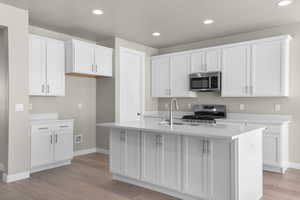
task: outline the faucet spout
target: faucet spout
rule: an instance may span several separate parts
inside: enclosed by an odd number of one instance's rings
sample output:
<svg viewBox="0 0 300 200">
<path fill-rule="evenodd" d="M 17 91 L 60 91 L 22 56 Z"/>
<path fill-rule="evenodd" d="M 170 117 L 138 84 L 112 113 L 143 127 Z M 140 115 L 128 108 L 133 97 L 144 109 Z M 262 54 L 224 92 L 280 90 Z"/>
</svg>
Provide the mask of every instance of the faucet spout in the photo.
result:
<svg viewBox="0 0 300 200">
<path fill-rule="evenodd" d="M 170 98 L 169 115 L 170 125 L 172 128 L 173 124 L 173 105 L 175 102 L 175 109 L 178 110 L 179 110 L 179 108 L 178 103 L 176 98 Z"/>
</svg>

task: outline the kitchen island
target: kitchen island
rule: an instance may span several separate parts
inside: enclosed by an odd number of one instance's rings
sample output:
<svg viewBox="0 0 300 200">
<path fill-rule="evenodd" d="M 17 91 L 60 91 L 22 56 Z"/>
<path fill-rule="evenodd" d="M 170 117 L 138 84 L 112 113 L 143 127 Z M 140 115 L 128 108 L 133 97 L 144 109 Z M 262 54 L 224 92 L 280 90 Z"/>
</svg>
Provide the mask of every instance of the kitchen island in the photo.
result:
<svg viewBox="0 0 300 200">
<path fill-rule="evenodd" d="M 162 123 L 157 119 L 145 119 L 140 121 L 97 124 L 98 126 L 111 128 L 110 141 L 110 169 L 113 175 L 113 179 L 143 187 L 160 192 L 182 199 L 189 200 L 209 199 L 218 200 L 257 200 L 261 199 L 263 186 L 262 177 L 262 134 L 265 127 L 255 126 L 249 126 L 229 124 L 207 124 L 185 123 L 178 123 L 172 126 Z"/>
</svg>

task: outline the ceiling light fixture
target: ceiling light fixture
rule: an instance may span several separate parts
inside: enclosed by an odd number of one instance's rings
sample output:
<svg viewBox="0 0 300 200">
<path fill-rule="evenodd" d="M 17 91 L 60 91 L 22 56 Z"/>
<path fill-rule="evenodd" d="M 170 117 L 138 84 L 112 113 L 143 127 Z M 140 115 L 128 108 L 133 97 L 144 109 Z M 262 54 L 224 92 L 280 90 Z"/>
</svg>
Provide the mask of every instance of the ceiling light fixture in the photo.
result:
<svg viewBox="0 0 300 200">
<path fill-rule="evenodd" d="M 162 35 L 158 32 L 154 32 L 153 31 L 152 36 L 156 37 Z"/>
<path fill-rule="evenodd" d="M 276 4 L 281 7 L 290 5 L 293 1 L 291 0 L 281 0 Z"/>
<path fill-rule="evenodd" d="M 204 20 L 203 23 L 206 25 L 215 23 L 214 22 L 214 20 L 210 19 L 206 19 L 208 20 Z"/>
<path fill-rule="evenodd" d="M 103 11 L 98 9 L 96 9 L 92 11 L 94 13 L 92 14 L 98 15 L 102 15 L 103 13 Z"/>
</svg>

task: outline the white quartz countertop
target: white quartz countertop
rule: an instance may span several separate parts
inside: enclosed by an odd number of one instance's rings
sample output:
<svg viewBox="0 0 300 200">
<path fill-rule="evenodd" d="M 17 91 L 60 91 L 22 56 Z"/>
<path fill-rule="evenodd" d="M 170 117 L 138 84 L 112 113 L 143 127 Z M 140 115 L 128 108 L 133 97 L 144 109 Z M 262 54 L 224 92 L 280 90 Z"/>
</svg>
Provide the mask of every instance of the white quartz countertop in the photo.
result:
<svg viewBox="0 0 300 200">
<path fill-rule="evenodd" d="M 137 121 L 124 122 L 104 123 L 98 123 L 97 126 L 111 128 L 118 128 L 130 130 L 138 130 L 146 132 L 162 133 L 182 135 L 197 136 L 216 139 L 227 139 L 232 140 L 245 133 L 257 130 L 262 130 L 266 127 L 259 125 L 252 125 L 230 124 L 221 123 L 213 124 L 202 124 L 199 126 L 194 126 L 186 124 L 184 125 L 175 125 L 171 127 L 168 125 L 164 125 L 160 124 L 160 119 L 149 119 L 145 118 L 145 119 Z"/>
</svg>

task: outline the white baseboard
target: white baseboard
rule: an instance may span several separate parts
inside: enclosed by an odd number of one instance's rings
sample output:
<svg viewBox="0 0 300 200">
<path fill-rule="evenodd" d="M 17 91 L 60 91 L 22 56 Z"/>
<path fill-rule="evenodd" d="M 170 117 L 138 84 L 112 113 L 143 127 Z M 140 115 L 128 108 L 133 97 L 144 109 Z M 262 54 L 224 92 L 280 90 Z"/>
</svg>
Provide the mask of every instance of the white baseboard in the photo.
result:
<svg viewBox="0 0 300 200">
<path fill-rule="evenodd" d="M 300 163 L 298 163 L 290 162 L 289 167 L 290 168 L 296 169 L 300 169 Z"/>
<path fill-rule="evenodd" d="M 31 169 L 31 173 L 34 173 L 50 169 L 61 167 L 68 165 L 72 164 L 71 163 L 71 160 L 65 160 L 67 161 L 63 161 L 56 163 L 51 164 L 38 167 L 34 168 Z"/>
<path fill-rule="evenodd" d="M 21 173 L 8 175 L 4 173 L 2 179 L 3 177 L 3 181 L 6 183 L 9 183 L 21 180 L 26 179 L 30 177 L 30 172 L 23 172 Z"/>
<path fill-rule="evenodd" d="M 91 148 L 89 149 L 81 150 L 74 152 L 74 157 L 88 154 L 95 153 L 97 152 L 97 149 L 95 148 Z"/>
<path fill-rule="evenodd" d="M 97 152 L 97 153 L 106 154 L 104 155 L 109 155 L 109 150 L 107 149 L 100 148 L 96 148 Z"/>
</svg>

